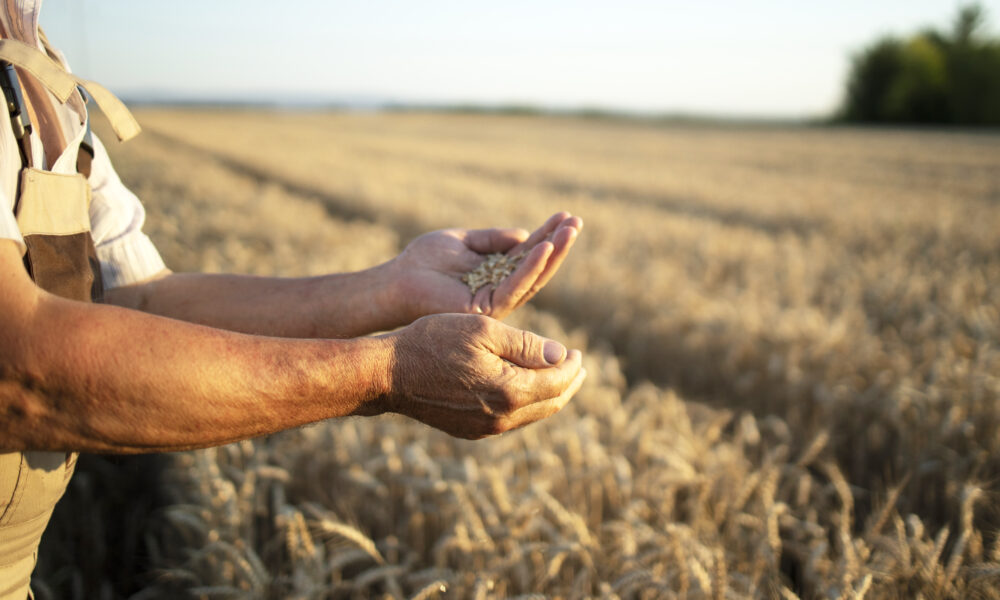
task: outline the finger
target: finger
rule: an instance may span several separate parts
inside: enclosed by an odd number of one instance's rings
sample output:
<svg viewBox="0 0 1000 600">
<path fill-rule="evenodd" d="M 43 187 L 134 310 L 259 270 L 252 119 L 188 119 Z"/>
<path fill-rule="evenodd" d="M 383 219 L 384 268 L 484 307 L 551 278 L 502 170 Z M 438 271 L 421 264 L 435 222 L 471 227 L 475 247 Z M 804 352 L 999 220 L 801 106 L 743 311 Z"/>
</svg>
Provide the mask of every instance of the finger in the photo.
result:
<svg viewBox="0 0 1000 600">
<path fill-rule="evenodd" d="M 557 366 L 543 369 L 523 369 L 518 372 L 516 383 L 519 387 L 521 394 L 517 401 L 512 403 L 517 409 L 530 404 L 559 396 L 566 390 L 582 368 L 582 355 L 579 350 L 574 349 L 567 352 L 564 359 Z"/>
<path fill-rule="evenodd" d="M 557 229 L 562 222 L 571 217 L 570 213 L 562 211 L 553 215 L 540 227 L 533 232 L 527 239 L 507 251 L 511 254 L 516 254 L 530 249 L 539 243 L 545 240 L 548 235 Z"/>
<path fill-rule="evenodd" d="M 566 348 L 558 342 L 543 337 L 528 331 L 517 329 L 496 321 L 491 321 L 491 325 L 489 335 L 485 340 L 484 344 L 489 351 L 515 365 L 527 369 L 546 369 L 562 363 L 567 355 Z"/>
<path fill-rule="evenodd" d="M 560 229 L 564 227 L 571 227 L 577 230 L 577 233 L 583 229 L 583 219 L 578 216 L 572 216 L 565 219 L 557 225 L 556 230 Z"/>
<path fill-rule="evenodd" d="M 503 430 L 510 430 L 517 429 L 549 417 L 562 410 L 579 390 L 587 376 L 587 370 L 581 368 L 569 385 L 559 396 L 531 404 L 519 409 L 504 419 L 502 425 Z"/>
<path fill-rule="evenodd" d="M 506 252 L 529 237 L 528 231 L 520 228 L 494 228 L 488 229 L 469 230 L 465 232 L 464 243 L 472 250 L 480 254 L 486 254 L 502 252 Z"/>
<path fill-rule="evenodd" d="M 546 268 L 554 248 L 553 244 L 544 242 L 535 247 L 520 263 L 514 271 L 500 283 L 492 295 L 492 314 L 503 315 L 514 309 L 521 301 L 522 297 L 530 291 Z"/>
<path fill-rule="evenodd" d="M 538 275 L 529 289 L 516 298 L 516 303 L 510 310 L 516 309 L 526 303 L 533 297 L 548 283 L 558 270 L 575 242 L 579 231 L 574 227 L 559 227 L 552 239 L 553 249 L 543 269 Z"/>
<path fill-rule="evenodd" d="M 494 291 L 491 285 L 485 285 L 477 290 L 473 296 L 470 306 L 470 312 L 478 314 L 495 315 L 491 307 L 492 297 Z"/>
</svg>

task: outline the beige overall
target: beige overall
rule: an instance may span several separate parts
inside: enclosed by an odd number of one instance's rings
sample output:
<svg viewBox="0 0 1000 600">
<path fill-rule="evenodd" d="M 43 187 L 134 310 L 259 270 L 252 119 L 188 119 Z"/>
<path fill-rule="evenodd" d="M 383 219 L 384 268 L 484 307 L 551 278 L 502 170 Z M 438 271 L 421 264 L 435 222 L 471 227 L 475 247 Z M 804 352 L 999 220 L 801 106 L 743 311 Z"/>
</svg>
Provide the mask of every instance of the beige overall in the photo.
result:
<svg viewBox="0 0 1000 600">
<path fill-rule="evenodd" d="M 102 290 L 99 265 L 90 232 L 89 212 L 91 192 L 88 182 L 89 158 L 79 147 L 86 131 L 86 125 L 73 140 L 69 140 L 61 154 L 69 153 L 79 172 L 69 175 L 38 169 L 27 163 L 21 171 L 19 191 L 15 206 L 17 222 L 27 248 L 25 266 L 35 283 L 53 294 L 83 302 L 100 301 Z M 62 495 L 74 469 L 77 453 L 29 451 L 0 453 L 0 600 L 12 599 L 23 600 L 29 595 L 30 576 L 36 563 L 39 542 L 56 504 Z M 120 139 L 138 134 L 138 126 L 120 103 L 103 88 L 73 77 L 44 52 L 16 41 L 0 39 L 0 58 L 17 67 L 20 80 L 33 78 L 30 85 L 42 84 L 58 101 L 66 102 L 80 84 L 101 104 Z M 36 114 L 42 114 L 37 104 L 49 100 L 36 94 L 31 100 Z M 39 116 L 40 125 L 46 120 Z"/>
</svg>

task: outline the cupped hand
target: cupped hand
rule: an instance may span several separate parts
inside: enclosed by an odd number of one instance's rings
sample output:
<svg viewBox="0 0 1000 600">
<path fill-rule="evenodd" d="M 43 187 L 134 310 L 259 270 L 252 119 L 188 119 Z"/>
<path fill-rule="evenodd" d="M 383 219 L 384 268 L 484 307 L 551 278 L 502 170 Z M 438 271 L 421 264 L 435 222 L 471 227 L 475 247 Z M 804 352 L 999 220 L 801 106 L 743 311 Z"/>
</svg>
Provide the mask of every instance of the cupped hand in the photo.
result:
<svg viewBox="0 0 1000 600">
<path fill-rule="evenodd" d="M 406 415 L 457 437 L 476 439 L 518 428 L 547 417 L 559 411 L 579 389 L 586 375 L 579 350 L 567 350 L 562 344 L 478 315 L 446 314 L 425 317 L 402 329 L 386 336 L 393 344 L 392 390 L 381 409 Z"/>
<path fill-rule="evenodd" d="M 432 232 L 415 239 L 394 261 L 397 272 L 401 301 L 407 305 L 412 319 L 425 315 L 449 312 L 482 314 L 501 319 L 533 297 L 552 277 L 564 260 L 583 226 L 582 219 L 560 211 L 529 235 L 524 229 L 502 228 L 472 230 L 450 229 Z M 486 256 L 495 253 L 504 253 L 512 257 L 521 256 L 517 268 L 497 286 L 485 285 L 474 294 L 461 278 L 482 263 Z"/>
</svg>

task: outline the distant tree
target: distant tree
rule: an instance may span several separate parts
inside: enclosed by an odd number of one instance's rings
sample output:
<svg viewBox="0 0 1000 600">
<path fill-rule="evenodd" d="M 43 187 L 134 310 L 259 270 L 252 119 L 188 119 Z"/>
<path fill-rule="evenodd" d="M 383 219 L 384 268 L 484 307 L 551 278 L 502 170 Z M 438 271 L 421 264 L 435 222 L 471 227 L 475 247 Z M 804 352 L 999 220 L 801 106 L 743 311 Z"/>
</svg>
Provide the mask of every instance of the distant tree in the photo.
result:
<svg viewBox="0 0 1000 600">
<path fill-rule="evenodd" d="M 902 68 L 892 82 L 886 99 L 888 116 L 897 121 L 920 123 L 932 123 L 947 120 L 948 108 L 948 79 L 945 53 L 931 36 L 919 35 L 912 38 L 903 46 L 901 58 Z"/>
<path fill-rule="evenodd" d="M 887 99 L 894 81 L 898 78 L 903 69 L 903 57 L 902 42 L 893 38 L 883 38 L 854 58 L 853 65 L 848 83 L 847 98 L 844 117 L 851 121 L 869 122 L 886 121 L 891 119 Z"/>
<path fill-rule="evenodd" d="M 1000 41 L 988 38 L 984 33 L 985 13 L 978 4 L 961 8 L 951 32 L 925 31 L 904 40 L 892 37 L 881 38 L 854 57 L 848 81 L 841 117 L 847 121 L 864 122 L 962 124 L 1000 124 Z"/>
<path fill-rule="evenodd" d="M 981 7 L 974 5 L 961 10 L 954 26 L 953 38 L 949 47 L 947 68 L 950 76 L 949 97 L 952 121 L 961 124 L 974 124 L 979 123 L 1000 124 L 1000 40 L 987 38 L 982 32 L 985 24 L 985 14 Z"/>
</svg>

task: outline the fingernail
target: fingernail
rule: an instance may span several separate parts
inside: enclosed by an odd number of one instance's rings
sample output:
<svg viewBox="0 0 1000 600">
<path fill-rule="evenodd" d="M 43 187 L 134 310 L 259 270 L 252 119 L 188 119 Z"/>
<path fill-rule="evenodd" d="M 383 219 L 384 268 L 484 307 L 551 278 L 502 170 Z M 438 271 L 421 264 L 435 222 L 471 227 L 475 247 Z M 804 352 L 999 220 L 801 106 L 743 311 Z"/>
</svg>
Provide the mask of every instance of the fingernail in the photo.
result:
<svg viewBox="0 0 1000 600">
<path fill-rule="evenodd" d="M 566 353 L 566 350 L 562 344 L 551 340 L 545 342 L 543 348 L 543 355 L 546 362 L 551 365 L 554 365 L 562 361 Z"/>
</svg>

